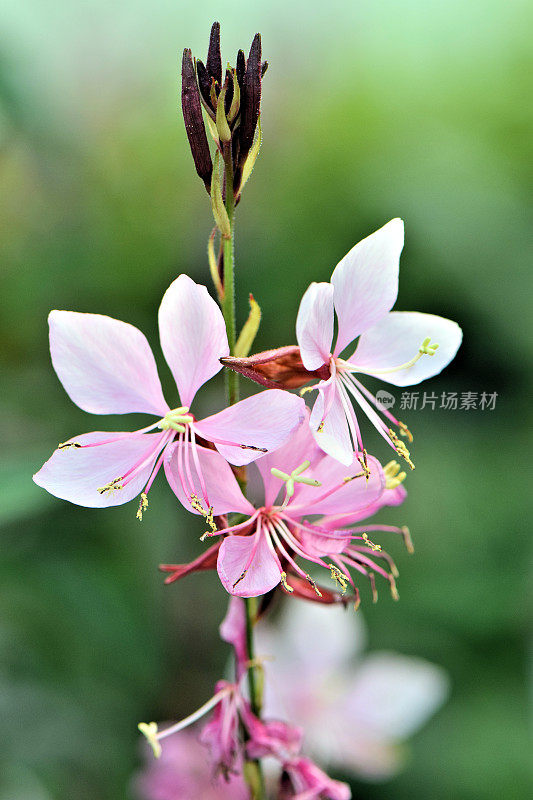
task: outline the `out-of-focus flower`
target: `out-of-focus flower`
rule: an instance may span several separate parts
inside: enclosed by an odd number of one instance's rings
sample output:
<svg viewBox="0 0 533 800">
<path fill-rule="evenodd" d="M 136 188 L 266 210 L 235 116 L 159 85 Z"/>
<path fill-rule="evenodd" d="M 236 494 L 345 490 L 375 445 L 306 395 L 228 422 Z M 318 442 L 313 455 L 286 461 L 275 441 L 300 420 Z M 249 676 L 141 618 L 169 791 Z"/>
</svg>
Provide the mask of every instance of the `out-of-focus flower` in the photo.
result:
<svg viewBox="0 0 533 800">
<path fill-rule="evenodd" d="M 348 468 L 325 454 L 315 443 L 306 418 L 289 441 L 275 452 L 260 459 L 257 463 L 264 487 L 264 504 L 257 509 L 243 496 L 231 471 L 216 452 L 199 447 L 198 454 L 202 472 L 219 476 L 217 491 L 233 501 L 231 511 L 247 515 L 244 521 L 204 534 L 203 538 L 225 536 L 218 551 L 217 568 L 221 581 L 229 593 L 241 597 L 260 596 L 280 584 L 287 593 L 303 594 L 328 603 L 342 600 L 342 594 L 335 597 L 321 591 L 308 572 L 296 562 L 297 557 L 326 568 L 344 592 L 351 583 L 357 604 L 359 595 L 350 573 L 352 569 L 368 578 L 375 596 L 374 573 L 379 574 L 388 581 L 393 596 L 397 597 L 395 581 L 397 571 L 390 557 L 368 539 L 366 532 L 342 529 L 342 525 L 365 518 L 383 505 L 401 502 L 395 490 L 386 488 L 402 479 L 397 477 L 390 483 L 377 459 L 360 454 Z M 162 568 L 170 573 L 169 582 L 192 570 L 185 565 L 167 565 Z M 176 456 L 172 456 L 168 465 L 169 481 L 180 498 L 180 482 L 171 478 L 177 468 Z M 304 519 L 311 514 L 325 519 L 326 526 Z M 405 535 L 402 529 L 387 526 L 385 530 Z M 285 497 L 277 498 L 283 488 Z M 308 592 L 300 592 L 303 584 Z M 195 485 L 199 478 L 193 473 Z"/>
<path fill-rule="evenodd" d="M 317 443 L 326 452 L 346 465 L 351 463 L 354 451 L 363 449 L 361 433 L 350 396 L 360 407 L 387 442 L 413 467 L 407 447 L 394 431 L 377 414 L 375 407 L 409 440 L 413 439 L 407 427 L 382 406 L 354 375 L 360 374 L 373 376 L 400 387 L 416 384 L 439 373 L 454 357 L 461 343 L 462 331 L 456 323 L 439 316 L 414 312 L 391 312 L 398 290 L 399 261 L 404 241 L 404 228 L 401 219 L 395 219 L 353 247 L 333 271 L 330 283 L 312 283 L 301 299 L 296 325 L 300 359 L 290 347 L 244 359 L 224 357 L 223 364 L 265 385 L 292 388 L 304 382 L 303 370 L 307 371 L 307 381 L 319 376 L 320 380 L 313 388 L 319 391 L 310 417 L 310 425 Z M 343 360 L 341 353 L 357 338 L 357 345 L 352 355 Z M 337 318 L 338 332 L 334 348 L 333 341 L 335 313 Z"/>
<path fill-rule="evenodd" d="M 138 515 L 140 519 L 148 504 L 148 492 L 165 456 L 175 455 L 176 475 L 182 487 L 181 499 L 187 507 L 193 507 L 209 519 L 227 510 L 223 497 L 210 497 L 211 482 L 199 466 L 197 436 L 214 444 L 226 459 L 237 465 L 246 464 L 282 444 L 304 417 L 304 402 L 279 390 L 260 393 L 202 420 L 196 420 L 189 408 L 198 389 L 221 369 L 219 357 L 229 352 L 225 324 L 220 310 L 205 288 L 181 274 L 166 291 L 159 310 L 159 326 L 162 349 L 175 379 L 183 407 L 170 409 L 164 398 L 153 355 L 145 336 L 134 326 L 102 315 L 53 310 L 50 315 L 50 347 L 53 366 L 68 395 L 83 410 L 96 414 L 121 414 L 139 412 L 157 415 L 158 421 L 135 432 L 94 432 L 75 437 L 62 444 L 34 477 L 35 482 L 57 497 L 88 507 L 103 507 L 123 504 L 141 493 Z M 191 481 L 191 461 L 200 480 L 194 490 Z"/>
<path fill-rule="evenodd" d="M 198 729 L 183 730 L 179 735 L 171 737 L 165 743 L 160 759 L 154 760 L 152 752 L 146 747 L 146 765 L 134 780 L 133 788 L 135 795 L 140 800 L 211 800 L 249 800 L 249 789 L 241 775 L 228 774 L 226 778 L 221 775 L 213 775 L 208 752 L 199 740 Z"/>
<path fill-rule="evenodd" d="M 341 608 L 327 608 L 296 602 L 287 605 L 281 622 L 275 629 L 263 621 L 257 627 L 257 654 L 265 657 L 265 713 L 300 724 L 305 731 L 305 749 L 325 767 L 335 767 L 371 780 L 385 780 L 400 769 L 406 754 L 404 743 L 443 703 L 449 691 L 449 681 L 444 670 L 422 659 L 391 652 L 379 652 L 363 655 L 366 637 L 361 615 L 348 615 Z"/>
</svg>

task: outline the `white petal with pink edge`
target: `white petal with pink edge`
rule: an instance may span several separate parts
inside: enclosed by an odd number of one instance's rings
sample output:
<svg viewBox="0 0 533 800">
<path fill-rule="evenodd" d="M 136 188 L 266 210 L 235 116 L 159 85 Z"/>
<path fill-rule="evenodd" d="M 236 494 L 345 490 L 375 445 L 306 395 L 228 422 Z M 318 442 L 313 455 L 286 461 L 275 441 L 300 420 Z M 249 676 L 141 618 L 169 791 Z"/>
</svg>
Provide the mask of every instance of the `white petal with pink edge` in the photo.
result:
<svg viewBox="0 0 533 800">
<path fill-rule="evenodd" d="M 440 316 L 416 312 L 391 312 L 372 328 L 361 335 L 357 348 L 349 363 L 380 379 L 397 386 L 407 386 L 416 384 L 441 372 L 456 355 L 462 340 L 462 330 L 456 323 Z M 397 370 L 393 369 L 407 363 L 416 357 L 423 342 L 427 338 L 431 338 L 431 344 L 439 344 L 438 348 L 433 355 L 423 355 L 410 367 Z"/>
<path fill-rule="evenodd" d="M 354 246 L 335 268 L 331 278 L 334 289 L 334 303 L 338 318 L 338 335 L 335 350 L 336 356 L 359 335 L 373 325 L 392 308 L 397 297 L 398 285 L 399 261 L 404 241 L 404 227 L 401 219 L 393 219 L 383 227 Z"/>
<path fill-rule="evenodd" d="M 198 446 L 196 450 L 200 469 L 207 492 L 209 505 L 213 507 L 213 515 L 217 515 L 233 512 L 252 514 L 255 509 L 243 495 L 228 463 L 217 451 Z M 164 462 L 165 474 L 172 489 L 184 507 L 196 514 L 201 513 L 191 507 L 191 494 L 195 494 L 205 508 L 202 484 L 198 474 L 191 444 L 175 442 L 166 448 Z M 188 471 L 192 479 L 193 487 L 189 485 Z M 186 459 L 188 461 L 188 470 L 185 466 Z M 190 491 L 186 492 L 183 483 Z"/>
<path fill-rule="evenodd" d="M 118 432 L 93 432 L 73 438 L 69 441 L 87 445 L 114 439 L 111 443 L 90 447 L 84 447 L 56 450 L 45 464 L 33 477 L 34 481 L 54 496 L 85 507 L 100 508 L 124 504 L 141 493 L 148 480 L 164 441 L 166 434 L 142 434 Z M 131 480 L 117 481 L 124 488 L 99 492 L 104 487 L 122 477 L 138 464 Z"/>
<path fill-rule="evenodd" d="M 236 535 L 225 538 L 221 546 L 218 557 L 217 566 L 218 574 L 225 589 L 231 594 L 242 597 L 253 597 L 262 595 L 274 588 L 280 581 L 280 570 L 277 562 L 269 547 L 265 534 L 261 532 L 253 535 L 243 536 Z M 241 578 L 244 571 L 245 575 Z"/>
<path fill-rule="evenodd" d="M 317 369 L 329 361 L 333 335 L 334 318 L 333 297 L 333 286 L 329 283 L 312 283 L 303 296 L 299 308 L 296 325 L 296 333 L 303 364 L 309 370 Z"/>
<path fill-rule="evenodd" d="M 145 336 L 134 326 L 104 315 L 55 310 L 50 313 L 49 318 L 51 359 L 55 370 L 68 395 L 78 406 L 89 413 L 104 414 L 117 414 L 141 412 L 164 416 L 168 408 L 163 396 L 154 358 Z"/>
<path fill-rule="evenodd" d="M 282 390 L 274 389 L 262 392 L 245 399 L 216 414 L 195 423 L 195 430 L 204 438 L 213 442 L 221 454 L 233 465 L 245 465 L 282 446 L 305 417 L 305 405 L 303 399 Z"/>
<path fill-rule="evenodd" d="M 227 356 L 229 352 L 225 325 L 222 314 L 217 304 L 209 295 L 205 286 L 197 284 L 186 275 L 182 274 L 170 286 L 163 297 L 159 311 L 159 324 L 161 344 L 163 352 L 175 379 L 182 404 L 189 406 L 199 388 L 208 380 L 218 373 L 222 367 L 218 359 Z"/>
</svg>

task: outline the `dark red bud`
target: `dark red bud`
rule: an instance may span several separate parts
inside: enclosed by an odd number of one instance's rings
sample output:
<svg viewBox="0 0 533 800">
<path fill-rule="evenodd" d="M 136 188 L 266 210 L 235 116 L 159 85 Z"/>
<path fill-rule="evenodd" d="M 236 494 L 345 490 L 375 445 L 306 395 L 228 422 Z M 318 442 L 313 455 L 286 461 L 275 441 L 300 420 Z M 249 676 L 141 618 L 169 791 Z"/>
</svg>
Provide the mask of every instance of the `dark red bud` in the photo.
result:
<svg viewBox="0 0 533 800">
<path fill-rule="evenodd" d="M 196 60 L 196 66 L 199 86 L 202 97 L 207 106 L 209 106 L 214 111 L 212 107 L 210 94 L 211 86 L 211 78 L 208 73 L 206 68 L 201 60 Z"/>
<path fill-rule="evenodd" d="M 246 65 L 245 55 L 243 50 L 239 50 L 237 55 L 236 68 L 237 79 L 240 86 L 242 90 L 244 76 Z"/>
<path fill-rule="evenodd" d="M 262 64 L 261 69 L 261 78 L 263 78 L 267 70 L 269 65 L 268 61 L 264 61 Z"/>
<path fill-rule="evenodd" d="M 227 88 L 226 87 L 225 104 L 224 102 L 226 116 L 228 114 L 230 109 L 233 98 L 234 91 L 233 84 L 233 77 L 230 71 L 227 69 L 225 81 Z"/>
<path fill-rule="evenodd" d="M 210 40 L 206 65 L 208 73 L 216 80 L 220 87 L 222 83 L 222 64 L 220 44 L 220 23 L 215 22 L 212 27 L 210 35 Z"/>
<path fill-rule="evenodd" d="M 219 359 L 223 365 L 268 388 L 297 389 L 315 379 L 327 380 L 330 376 L 330 370 L 328 365 L 323 365 L 319 370 L 309 371 L 303 366 L 299 346 L 286 346 L 256 354 L 247 358 L 228 357 Z"/>
<path fill-rule="evenodd" d="M 256 34 L 252 43 L 243 80 L 241 103 L 240 147 L 239 160 L 241 167 L 244 162 L 253 142 L 260 110 L 261 88 L 261 34 Z"/>
<path fill-rule="evenodd" d="M 195 70 L 190 49 L 185 49 L 183 54 L 182 67 L 182 90 L 181 97 L 184 122 L 196 170 L 199 176 L 204 182 L 206 188 L 210 193 L 210 187 L 212 171 L 212 162 L 203 119 L 200 98 Z"/>
</svg>

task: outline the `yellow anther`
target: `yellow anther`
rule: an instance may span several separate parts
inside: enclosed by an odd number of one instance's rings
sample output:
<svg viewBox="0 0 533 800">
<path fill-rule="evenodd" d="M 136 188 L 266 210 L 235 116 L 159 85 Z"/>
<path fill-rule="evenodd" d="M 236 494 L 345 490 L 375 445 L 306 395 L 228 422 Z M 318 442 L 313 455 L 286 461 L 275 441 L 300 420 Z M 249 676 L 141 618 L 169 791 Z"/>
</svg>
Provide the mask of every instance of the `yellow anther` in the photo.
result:
<svg viewBox="0 0 533 800">
<path fill-rule="evenodd" d="M 284 590 L 288 593 L 293 593 L 293 589 L 288 583 L 286 578 L 287 578 L 286 572 L 282 572 L 280 576 L 280 581 Z"/>
<path fill-rule="evenodd" d="M 404 481 L 406 477 L 406 473 L 403 471 L 400 472 L 400 465 L 394 460 L 389 462 L 383 469 L 386 481 L 386 489 L 394 489 Z"/>
<path fill-rule="evenodd" d="M 162 749 L 157 737 L 158 731 L 157 723 L 153 722 L 149 723 L 144 723 L 140 722 L 138 726 L 139 731 L 145 736 L 152 748 L 155 757 L 158 758 L 161 756 Z"/>
<path fill-rule="evenodd" d="M 413 441 L 413 436 L 406 424 L 400 421 L 398 421 L 398 426 L 400 431 L 400 435 L 401 435 L 407 438 L 410 443 L 414 442 Z"/>
<path fill-rule="evenodd" d="M 210 532 L 206 531 L 199 539 L 203 542 L 207 536 L 218 532 L 213 517 L 213 507 L 211 506 L 206 510 L 203 506 L 198 496 L 193 494 L 191 497 L 191 504 L 194 510 L 198 511 L 204 518 L 207 524 L 210 528 Z"/>
<path fill-rule="evenodd" d="M 349 577 L 342 572 L 338 567 L 330 563 L 328 566 L 331 572 L 331 577 L 334 581 L 340 585 L 341 589 L 341 594 L 344 595 L 348 586 Z"/>
<path fill-rule="evenodd" d="M 113 480 L 104 486 L 97 488 L 98 493 L 103 494 L 114 491 L 121 490 L 124 486 L 120 483 L 124 478 L 121 476 Z"/>
<path fill-rule="evenodd" d="M 158 426 L 161 430 L 167 430 L 172 429 L 182 433 L 186 431 L 186 425 L 194 422 L 194 417 L 186 412 L 189 412 L 189 407 L 183 406 L 185 407 L 179 407 L 170 411 L 159 421 Z"/>
<path fill-rule="evenodd" d="M 66 442 L 64 443 L 59 443 L 57 447 L 57 449 L 64 450 L 72 448 L 81 448 L 82 445 L 77 442 Z"/>
<path fill-rule="evenodd" d="M 371 474 L 370 468 L 368 467 L 367 454 L 366 449 L 363 449 L 362 456 L 358 454 L 357 458 L 363 469 L 363 473 L 365 477 L 367 482 Z"/>
<path fill-rule="evenodd" d="M 325 420 L 322 420 L 319 425 L 317 429 L 317 433 L 321 433 L 323 431 L 325 423 Z"/>
<path fill-rule="evenodd" d="M 366 545 L 372 549 L 374 551 L 378 552 L 382 550 L 382 549 L 381 545 L 378 545 L 372 542 L 368 537 L 365 531 L 364 533 L 363 531 L 362 538 Z"/>
<path fill-rule="evenodd" d="M 237 580 L 233 583 L 232 588 L 234 588 L 244 579 L 246 575 L 248 570 L 247 569 L 243 571 Z"/>
<path fill-rule="evenodd" d="M 405 460 L 412 470 L 416 469 L 414 465 L 410 458 L 410 453 L 405 444 L 401 441 L 393 430 L 389 428 L 388 432 L 398 454 Z"/>
<path fill-rule="evenodd" d="M 305 394 L 313 391 L 317 389 L 318 385 L 317 383 L 317 385 L 304 387 L 299 390 L 299 392 L 300 396 L 304 396 Z"/>
<path fill-rule="evenodd" d="M 319 590 L 317 586 L 315 581 L 313 580 L 309 574 L 304 575 L 313 588 L 318 597 L 322 597 L 322 593 Z"/>
<path fill-rule="evenodd" d="M 138 509 L 136 514 L 136 518 L 142 521 L 143 517 L 143 513 L 148 507 L 148 498 L 146 493 L 142 492 L 140 496 L 140 500 Z"/>
</svg>

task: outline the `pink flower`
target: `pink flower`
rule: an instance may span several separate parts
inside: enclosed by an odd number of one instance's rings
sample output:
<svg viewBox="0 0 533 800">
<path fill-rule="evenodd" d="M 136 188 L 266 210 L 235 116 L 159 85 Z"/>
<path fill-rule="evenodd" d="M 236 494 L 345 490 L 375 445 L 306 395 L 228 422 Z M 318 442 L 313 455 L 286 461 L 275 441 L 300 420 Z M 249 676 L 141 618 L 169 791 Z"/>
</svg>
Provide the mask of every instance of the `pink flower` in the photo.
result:
<svg viewBox="0 0 533 800">
<path fill-rule="evenodd" d="M 204 800 L 249 800 L 249 789 L 241 775 L 229 774 L 226 778 L 221 775 L 214 776 L 210 768 L 208 754 L 199 740 L 197 730 L 183 730 L 179 736 L 170 737 L 163 748 L 161 756 L 158 760 L 154 760 L 151 752 L 147 765 L 134 781 L 134 796 L 140 800 L 190 800 L 195 797 Z"/>
<path fill-rule="evenodd" d="M 400 770 L 406 755 L 405 740 L 426 722 L 444 702 L 449 690 L 449 680 L 443 669 L 422 659 L 391 652 L 375 652 L 365 655 L 366 631 L 360 614 L 348 615 L 339 609 L 311 607 L 306 603 L 289 603 L 275 628 L 261 621 L 255 630 L 257 655 L 264 658 L 265 686 L 264 709 L 266 715 L 288 720 L 304 727 L 306 750 L 328 768 L 332 767 L 373 780 L 385 780 Z"/>
<path fill-rule="evenodd" d="M 387 442 L 409 461 L 409 452 L 397 436 L 381 419 L 372 406 L 376 406 L 405 435 L 411 436 L 405 426 L 383 407 L 355 376 L 359 374 L 374 376 L 394 385 L 403 387 L 416 384 L 439 373 L 454 357 L 461 343 L 462 331 L 456 323 L 438 316 L 414 312 L 390 312 L 397 296 L 399 264 L 404 238 L 403 221 L 395 219 L 354 246 L 335 268 L 330 283 L 312 283 L 302 298 L 296 324 L 297 338 L 304 367 L 311 372 L 328 366 L 329 377 L 316 385 L 319 393 L 311 413 L 310 425 L 317 442 L 323 450 L 346 465 L 351 463 L 354 450 L 363 449 L 359 425 L 349 396 L 358 404 Z M 357 347 L 346 360 L 340 354 L 358 337 Z M 335 346 L 333 340 L 335 312 L 337 317 L 338 331 Z"/>
<path fill-rule="evenodd" d="M 217 474 L 216 493 L 212 502 L 225 501 L 225 510 L 246 515 L 247 520 L 204 534 L 203 538 L 225 535 L 218 552 L 217 569 L 222 583 L 229 593 L 241 597 L 260 596 L 280 584 L 290 594 L 294 588 L 291 575 L 302 581 L 320 598 L 321 592 L 313 579 L 296 561 L 299 556 L 314 565 L 325 567 L 343 591 L 351 584 L 357 599 L 359 595 L 349 570 L 355 570 L 369 579 L 374 590 L 374 573 L 380 574 L 388 581 L 392 594 L 396 594 L 394 574 L 386 568 L 392 560 L 368 539 L 364 531 L 355 534 L 351 531 L 340 529 L 346 522 L 363 518 L 384 504 L 397 501 L 396 493 L 386 488 L 387 477 L 377 459 L 359 455 L 348 468 L 326 455 L 315 443 L 305 419 L 289 442 L 275 452 L 260 459 L 257 463 L 264 489 L 264 501 L 257 509 L 244 497 L 230 468 L 215 451 L 198 448 L 198 458 L 203 474 Z M 181 485 L 175 477 L 178 469 L 177 455 L 173 453 L 166 465 L 170 484 L 181 499 Z M 326 526 L 304 520 L 307 515 L 319 515 L 327 522 Z M 178 567 L 176 577 L 180 577 L 188 567 Z M 276 499 L 283 488 L 285 499 Z M 193 473 L 193 484 L 197 485 L 198 477 Z M 385 568 L 376 562 L 385 560 Z M 334 523 L 337 516 L 342 524 Z M 402 530 L 390 527 L 395 533 Z"/>
<path fill-rule="evenodd" d="M 284 769 L 286 776 L 282 797 L 297 800 L 349 800 L 352 796 L 349 785 L 332 779 L 307 757 L 300 757 L 284 764 Z"/>
<path fill-rule="evenodd" d="M 219 358 L 229 353 L 223 315 L 204 287 L 181 274 L 165 292 L 159 311 L 159 328 L 162 349 L 176 382 L 182 406 L 171 410 L 164 398 L 153 355 L 145 336 L 132 325 L 101 315 L 53 310 L 49 316 L 52 365 L 69 396 L 83 410 L 96 414 L 122 414 L 140 412 L 156 415 L 157 421 L 135 432 L 94 432 L 75 437 L 60 445 L 34 478 L 35 482 L 57 497 L 88 507 L 103 507 L 123 504 L 141 493 L 138 516 L 141 520 L 150 487 L 169 449 L 177 456 L 177 472 L 186 506 L 193 505 L 209 518 L 220 512 L 211 500 L 209 481 L 199 468 L 197 437 L 213 443 L 220 453 L 233 464 L 243 465 L 280 446 L 303 418 L 303 402 L 279 390 L 263 392 L 202 420 L 197 420 L 189 410 L 197 390 L 221 369 Z M 199 485 L 193 490 L 190 477 L 192 468 L 199 475 Z"/>
</svg>

